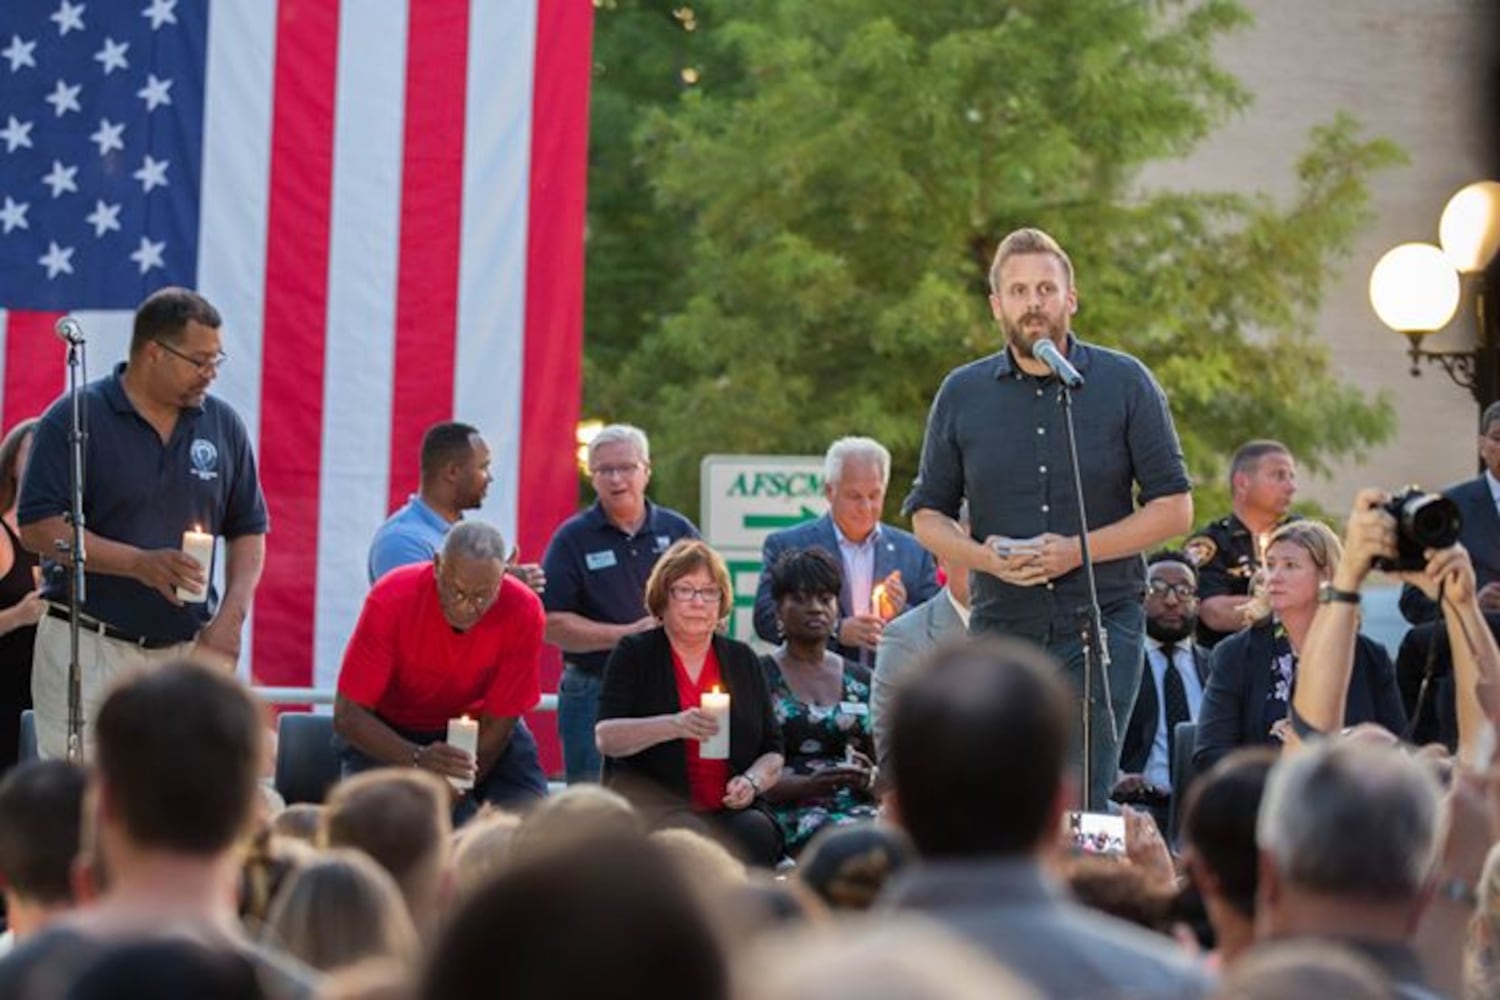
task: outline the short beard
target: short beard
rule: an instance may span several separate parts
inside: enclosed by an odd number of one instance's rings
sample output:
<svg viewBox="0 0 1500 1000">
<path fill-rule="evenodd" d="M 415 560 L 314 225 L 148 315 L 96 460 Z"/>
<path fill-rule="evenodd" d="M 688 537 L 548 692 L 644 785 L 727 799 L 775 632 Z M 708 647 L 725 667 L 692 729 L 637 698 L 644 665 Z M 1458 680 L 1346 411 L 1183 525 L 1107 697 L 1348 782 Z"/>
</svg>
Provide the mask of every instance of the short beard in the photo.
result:
<svg viewBox="0 0 1500 1000">
<path fill-rule="evenodd" d="M 1148 617 L 1146 623 L 1146 629 L 1148 636 L 1164 644 L 1182 641 L 1192 635 L 1196 626 L 1196 616 L 1185 616 L 1182 625 L 1174 628 Z"/>
</svg>

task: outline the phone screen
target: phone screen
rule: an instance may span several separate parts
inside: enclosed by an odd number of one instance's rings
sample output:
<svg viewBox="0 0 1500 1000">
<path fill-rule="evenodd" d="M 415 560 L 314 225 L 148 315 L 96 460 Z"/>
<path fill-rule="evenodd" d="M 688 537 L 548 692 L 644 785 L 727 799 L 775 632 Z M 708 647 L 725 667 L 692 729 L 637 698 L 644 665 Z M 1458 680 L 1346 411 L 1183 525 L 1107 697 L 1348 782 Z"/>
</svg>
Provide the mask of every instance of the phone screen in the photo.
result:
<svg viewBox="0 0 1500 1000">
<path fill-rule="evenodd" d="M 1098 813 L 1071 811 L 1065 817 L 1065 833 L 1071 846 L 1082 853 L 1116 855 L 1125 854 L 1125 821 L 1123 816 Z"/>
</svg>

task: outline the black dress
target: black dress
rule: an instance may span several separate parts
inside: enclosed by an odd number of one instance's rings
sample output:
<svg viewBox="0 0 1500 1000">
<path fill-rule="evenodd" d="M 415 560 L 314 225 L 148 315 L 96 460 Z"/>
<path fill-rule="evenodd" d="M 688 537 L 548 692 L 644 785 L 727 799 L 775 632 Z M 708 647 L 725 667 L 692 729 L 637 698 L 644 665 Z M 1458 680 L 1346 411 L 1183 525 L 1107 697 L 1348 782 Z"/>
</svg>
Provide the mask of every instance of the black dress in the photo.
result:
<svg viewBox="0 0 1500 1000">
<path fill-rule="evenodd" d="M 36 627 L 29 624 L 0 636 L 0 775 L 14 765 L 18 757 L 19 721 L 22 711 L 32 708 L 31 689 L 32 659 Z M 23 546 L 15 532 L 1 519 L 0 526 L 8 537 L 14 553 L 13 566 L 0 580 L 0 610 L 12 608 L 36 588 L 33 570 L 38 564 L 38 558 Z"/>
</svg>

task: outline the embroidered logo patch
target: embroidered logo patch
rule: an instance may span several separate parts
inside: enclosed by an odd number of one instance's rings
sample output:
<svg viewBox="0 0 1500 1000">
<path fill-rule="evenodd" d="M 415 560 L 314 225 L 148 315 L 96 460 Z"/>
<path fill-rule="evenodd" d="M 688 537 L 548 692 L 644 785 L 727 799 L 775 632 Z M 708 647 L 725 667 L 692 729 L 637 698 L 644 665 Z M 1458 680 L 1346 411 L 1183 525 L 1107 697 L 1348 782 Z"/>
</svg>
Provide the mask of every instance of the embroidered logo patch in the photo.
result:
<svg viewBox="0 0 1500 1000">
<path fill-rule="evenodd" d="M 216 445 L 205 439 L 199 438 L 193 440 L 190 446 L 190 458 L 192 465 L 191 474 L 204 481 L 212 480 L 218 477 L 217 464 L 218 455 Z"/>
</svg>

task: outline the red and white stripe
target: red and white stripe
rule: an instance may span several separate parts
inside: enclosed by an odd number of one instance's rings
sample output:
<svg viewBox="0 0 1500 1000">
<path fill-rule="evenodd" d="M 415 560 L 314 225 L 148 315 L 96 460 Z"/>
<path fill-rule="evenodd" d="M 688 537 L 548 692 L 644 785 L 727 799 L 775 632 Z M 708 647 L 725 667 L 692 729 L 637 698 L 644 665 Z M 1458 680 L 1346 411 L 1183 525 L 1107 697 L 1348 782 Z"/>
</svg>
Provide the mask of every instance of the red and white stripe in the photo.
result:
<svg viewBox="0 0 1500 1000">
<path fill-rule="evenodd" d="M 367 543 L 378 524 L 416 488 L 420 436 L 433 421 L 459 418 L 482 428 L 495 453 L 495 483 L 481 513 L 537 559 L 552 531 L 575 506 L 574 438 L 580 382 L 584 205 L 592 4 L 585 0 L 245 0 L 213 5 L 210 21 L 199 288 L 224 313 L 227 364 L 213 390 L 237 408 L 254 438 L 272 518 L 267 565 L 247 635 L 254 678 L 270 685 L 331 685 L 364 594 Z M 44 408 L 64 387 L 63 352 L 50 331 L 57 314 L 0 312 L 0 412 L 7 426 Z M 95 378 L 127 353 L 130 314 L 83 313 Z"/>
</svg>

